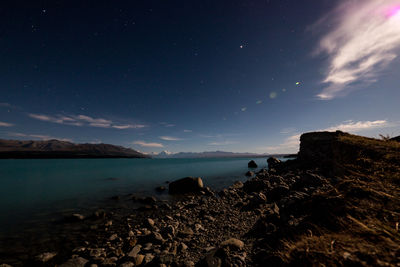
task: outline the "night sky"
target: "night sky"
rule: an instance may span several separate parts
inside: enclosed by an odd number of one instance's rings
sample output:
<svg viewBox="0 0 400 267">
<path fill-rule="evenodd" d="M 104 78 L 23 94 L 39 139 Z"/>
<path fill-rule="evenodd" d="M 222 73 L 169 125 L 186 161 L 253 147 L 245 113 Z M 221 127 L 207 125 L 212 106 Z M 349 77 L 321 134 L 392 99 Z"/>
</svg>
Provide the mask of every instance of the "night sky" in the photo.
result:
<svg viewBox="0 0 400 267">
<path fill-rule="evenodd" d="M 297 152 L 299 134 L 306 131 L 339 129 L 358 134 L 377 137 L 381 134 L 400 135 L 400 59 L 400 0 L 361 0 L 351 1 L 315 0 L 293 1 L 286 0 L 228 1 L 24 1 L 20 1 L 18 6 L 0 5 L 0 139 L 59 139 L 82 143 L 108 143 L 126 146 L 145 152 L 174 151 L 226 151 L 268 153 Z"/>
</svg>

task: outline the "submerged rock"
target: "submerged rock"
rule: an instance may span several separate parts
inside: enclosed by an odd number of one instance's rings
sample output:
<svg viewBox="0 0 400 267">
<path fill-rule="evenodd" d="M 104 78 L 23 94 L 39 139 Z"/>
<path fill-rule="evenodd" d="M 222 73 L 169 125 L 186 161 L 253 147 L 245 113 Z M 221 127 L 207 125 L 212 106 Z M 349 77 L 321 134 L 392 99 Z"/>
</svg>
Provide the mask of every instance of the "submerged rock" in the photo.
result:
<svg viewBox="0 0 400 267">
<path fill-rule="evenodd" d="M 155 188 L 156 191 L 160 193 L 165 191 L 166 189 L 166 187 L 164 186 L 159 186 Z"/>
<path fill-rule="evenodd" d="M 201 178 L 199 177 L 196 178 L 192 177 L 186 177 L 169 183 L 169 193 L 172 194 L 198 193 L 199 192 L 203 189 L 203 182 Z"/>
</svg>

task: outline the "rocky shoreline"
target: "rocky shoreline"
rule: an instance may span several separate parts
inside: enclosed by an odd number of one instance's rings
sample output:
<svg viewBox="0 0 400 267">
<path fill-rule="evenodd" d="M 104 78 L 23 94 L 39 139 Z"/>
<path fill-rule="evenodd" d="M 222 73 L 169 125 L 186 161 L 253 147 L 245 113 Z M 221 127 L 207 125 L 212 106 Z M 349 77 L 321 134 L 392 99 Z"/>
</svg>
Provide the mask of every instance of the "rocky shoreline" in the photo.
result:
<svg viewBox="0 0 400 267">
<path fill-rule="evenodd" d="M 44 242 L 32 252 L 27 252 L 24 258 L 2 257 L 0 262 L 14 266 L 216 266 L 258 266 L 341 265 L 369 266 L 373 265 L 394 266 L 400 262 L 400 250 L 398 229 L 400 212 L 399 171 L 399 147 L 395 143 L 369 139 L 338 132 L 334 133 L 311 133 L 303 135 L 298 159 L 281 162 L 272 158 L 268 160 L 269 167 L 254 174 L 245 183 L 237 182 L 228 188 L 218 192 L 213 191 L 194 178 L 182 187 L 171 191 L 177 195 L 172 201 L 160 201 L 153 197 L 129 199 L 133 202 L 141 202 L 141 207 L 107 211 L 100 210 L 89 216 L 74 214 L 62 223 L 70 231 L 54 238 L 59 241 L 51 245 L 51 241 Z M 367 141 L 373 142 L 375 146 L 365 145 Z"/>
</svg>

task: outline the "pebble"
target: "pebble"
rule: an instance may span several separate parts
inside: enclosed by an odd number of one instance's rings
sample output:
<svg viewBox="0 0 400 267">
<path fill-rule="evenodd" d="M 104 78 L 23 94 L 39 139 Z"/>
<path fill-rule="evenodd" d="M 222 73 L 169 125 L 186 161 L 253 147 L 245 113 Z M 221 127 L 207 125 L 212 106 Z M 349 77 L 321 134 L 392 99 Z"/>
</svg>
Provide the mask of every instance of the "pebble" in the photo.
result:
<svg viewBox="0 0 400 267">
<path fill-rule="evenodd" d="M 66 262 L 58 266 L 61 267 L 84 267 L 88 261 L 87 259 L 80 257 L 75 257 L 70 259 Z"/>
<path fill-rule="evenodd" d="M 54 252 L 46 252 L 41 254 L 37 256 L 36 255 L 36 259 L 41 262 L 46 262 L 53 258 L 58 254 Z"/>
<path fill-rule="evenodd" d="M 141 245 L 136 245 L 128 254 L 128 256 L 133 258 L 137 256 L 137 255 L 140 251 L 142 247 Z"/>
</svg>

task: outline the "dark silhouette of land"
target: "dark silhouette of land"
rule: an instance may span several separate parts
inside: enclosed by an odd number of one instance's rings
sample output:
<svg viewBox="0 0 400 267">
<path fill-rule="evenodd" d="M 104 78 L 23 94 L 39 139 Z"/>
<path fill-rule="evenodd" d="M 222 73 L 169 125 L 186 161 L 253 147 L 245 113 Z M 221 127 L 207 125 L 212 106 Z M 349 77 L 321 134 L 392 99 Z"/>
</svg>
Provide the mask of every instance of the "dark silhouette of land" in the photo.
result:
<svg viewBox="0 0 400 267">
<path fill-rule="evenodd" d="M 27 158 L 148 158 L 148 156 L 132 149 L 108 144 L 77 144 L 70 142 L 57 140 L 35 141 L 4 140 L 0 139 L 0 158 L 4 159 L 7 158 L 13 158 L 18 159 Z"/>
</svg>

